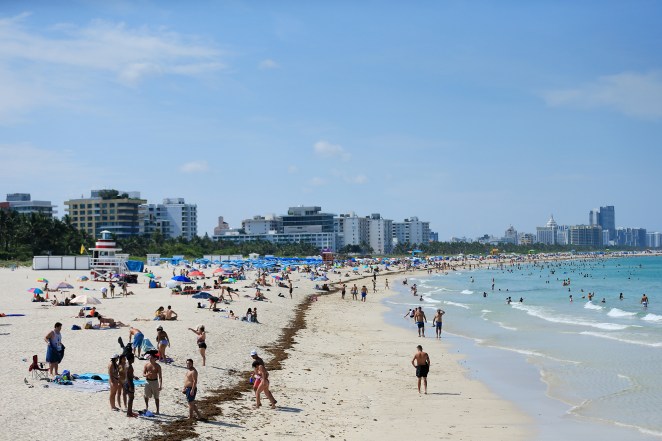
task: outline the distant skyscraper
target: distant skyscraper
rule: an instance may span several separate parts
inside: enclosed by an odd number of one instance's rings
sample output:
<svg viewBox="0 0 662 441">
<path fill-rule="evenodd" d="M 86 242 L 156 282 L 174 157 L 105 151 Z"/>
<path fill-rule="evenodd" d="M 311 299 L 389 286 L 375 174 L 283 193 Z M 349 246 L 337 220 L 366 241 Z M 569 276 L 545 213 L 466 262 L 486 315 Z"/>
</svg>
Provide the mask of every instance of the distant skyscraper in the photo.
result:
<svg viewBox="0 0 662 441">
<path fill-rule="evenodd" d="M 602 228 L 598 226 L 578 225 L 569 227 L 569 233 L 570 245 L 597 247 L 602 247 Z"/>
<path fill-rule="evenodd" d="M 609 231 L 609 240 L 613 240 L 616 238 L 615 215 L 615 210 L 614 206 L 605 206 L 598 209 L 591 210 L 589 214 L 589 226 L 600 226 L 604 230 Z"/>
<path fill-rule="evenodd" d="M 545 227 L 536 227 L 536 242 L 545 244 L 549 245 L 553 245 L 557 243 L 557 224 L 552 214 Z"/>
<path fill-rule="evenodd" d="M 162 204 L 143 204 L 139 206 L 140 229 L 140 234 L 151 234 L 155 231 L 159 231 L 167 238 L 173 238 L 182 237 L 190 240 L 197 235 L 197 206 L 193 204 L 186 204 L 184 198 L 165 198 Z"/>
</svg>

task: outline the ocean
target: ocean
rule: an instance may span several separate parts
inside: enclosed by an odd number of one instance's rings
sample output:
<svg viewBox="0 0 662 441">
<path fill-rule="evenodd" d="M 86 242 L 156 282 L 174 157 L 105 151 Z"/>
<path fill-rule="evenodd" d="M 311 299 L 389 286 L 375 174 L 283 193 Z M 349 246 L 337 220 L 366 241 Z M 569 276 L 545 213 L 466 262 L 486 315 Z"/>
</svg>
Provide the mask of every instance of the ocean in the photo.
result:
<svg viewBox="0 0 662 441">
<path fill-rule="evenodd" d="M 398 295 L 385 301 L 390 308 L 389 321 L 410 328 L 415 335 L 415 326 L 402 316 L 411 307 L 422 305 L 430 323 L 426 330 L 426 345 L 434 344 L 434 330 L 430 324 L 437 308 L 445 310 L 443 338 L 455 350 L 467 355 L 463 363 L 471 377 L 484 382 L 499 395 L 513 402 L 538 422 L 537 440 L 552 440 L 561 435 L 568 439 L 602 439 L 637 440 L 662 439 L 662 382 L 662 257 L 634 257 L 630 258 L 580 260 L 509 265 L 472 270 L 460 270 L 418 278 L 409 278 L 407 286 L 397 284 Z M 422 301 L 410 294 L 410 288 L 416 282 Z M 645 309 L 640 302 L 645 292 L 651 303 Z M 588 300 L 589 292 L 594 294 L 593 301 Z"/>
</svg>

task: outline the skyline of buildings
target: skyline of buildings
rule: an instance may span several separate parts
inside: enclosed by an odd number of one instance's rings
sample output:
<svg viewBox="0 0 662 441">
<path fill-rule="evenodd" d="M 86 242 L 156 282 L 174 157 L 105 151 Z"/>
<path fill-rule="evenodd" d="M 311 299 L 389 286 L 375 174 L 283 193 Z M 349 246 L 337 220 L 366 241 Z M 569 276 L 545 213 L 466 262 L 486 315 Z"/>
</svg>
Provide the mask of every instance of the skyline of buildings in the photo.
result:
<svg viewBox="0 0 662 441">
<path fill-rule="evenodd" d="M 276 243 L 308 242 L 321 249 L 338 250 L 349 245 L 372 249 L 374 253 L 389 254 L 398 243 L 420 244 L 439 240 L 439 233 L 430 231 L 430 223 L 412 216 L 399 222 L 383 218 L 379 212 L 360 217 L 353 211 L 337 214 L 321 212 L 321 206 L 290 206 L 286 214 L 279 216 L 275 214 L 256 215 L 242 220 L 240 227 L 232 228 L 220 215 L 211 238 L 227 240 L 237 243 L 266 240 Z M 189 240 L 198 235 L 197 204 L 186 203 L 185 198 L 164 198 L 160 204 L 141 199 L 138 191 L 129 192 L 106 190 L 90 190 L 90 196 L 66 201 L 65 215 L 69 215 L 73 226 L 96 237 L 102 229 L 110 231 L 118 237 L 153 234 L 158 231 L 166 238 L 184 237 Z M 487 234 L 475 239 L 451 237 L 450 242 L 467 242 L 476 241 L 481 243 L 531 245 L 538 243 L 549 245 L 648 247 L 662 248 L 662 234 L 637 227 L 616 227 L 616 213 L 613 204 L 589 210 L 588 224 L 566 225 L 557 223 L 552 214 L 544 226 L 536 227 L 535 233 L 520 232 L 511 224 L 500 238 Z M 56 206 L 49 201 L 32 200 L 30 193 L 11 193 L 6 195 L 6 202 L 0 202 L 0 209 L 9 209 L 24 214 L 39 213 L 53 218 L 57 213 Z"/>
</svg>

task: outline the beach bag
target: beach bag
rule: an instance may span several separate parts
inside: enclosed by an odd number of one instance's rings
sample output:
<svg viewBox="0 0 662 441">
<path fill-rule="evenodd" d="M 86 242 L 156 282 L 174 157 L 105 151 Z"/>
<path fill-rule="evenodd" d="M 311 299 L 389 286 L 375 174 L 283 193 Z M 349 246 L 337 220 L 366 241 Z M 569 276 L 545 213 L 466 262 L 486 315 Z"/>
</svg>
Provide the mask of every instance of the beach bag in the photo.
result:
<svg viewBox="0 0 662 441">
<path fill-rule="evenodd" d="M 71 330 L 81 330 L 81 327 L 77 325 L 73 324 L 75 325 L 72 325 Z"/>
</svg>

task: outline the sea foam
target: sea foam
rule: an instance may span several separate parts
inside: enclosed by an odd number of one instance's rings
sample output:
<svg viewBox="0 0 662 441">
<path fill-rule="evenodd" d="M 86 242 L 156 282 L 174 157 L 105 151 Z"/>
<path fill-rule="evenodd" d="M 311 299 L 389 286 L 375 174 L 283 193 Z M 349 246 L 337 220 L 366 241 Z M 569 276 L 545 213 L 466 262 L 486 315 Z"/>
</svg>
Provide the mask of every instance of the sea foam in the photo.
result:
<svg viewBox="0 0 662 441">
<path fill-rule="evenodd" d="M 608 316 L 613 317 L 632 317 L 636 315 L 636 313 L 634 312 L 629 312 L 621 310 L 617 308 L 612 308 L 607 314 Z"/>
</svg>

